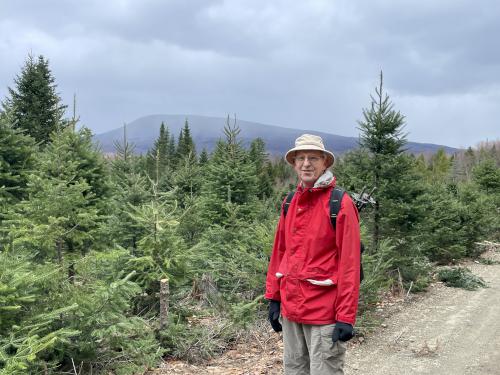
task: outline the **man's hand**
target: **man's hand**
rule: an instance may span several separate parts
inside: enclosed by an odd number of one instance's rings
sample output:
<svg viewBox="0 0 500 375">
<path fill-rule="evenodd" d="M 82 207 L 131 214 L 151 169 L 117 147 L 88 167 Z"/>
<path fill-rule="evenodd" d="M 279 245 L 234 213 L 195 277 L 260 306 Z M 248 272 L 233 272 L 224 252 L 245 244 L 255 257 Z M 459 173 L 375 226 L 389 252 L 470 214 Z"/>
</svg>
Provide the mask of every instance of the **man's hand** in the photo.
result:
<svg viewBox="0 0 500 375">
<path fill-rule="evenodd" d="M 349 340 L 354 337 L 354 329 L 352 325 L 350 324 L 337 321 L 332 335 L 332 339 L 334 343 L 338 341 L 339 340 L 344 342 Z"/>
<path fill-rule="evenodd" d="M 280 311 L 280 303 L 279 301 L 271 300 L 269 306 L 269 320 L 272 327 L 275 332 L 281 332 L 282 330 L 282 326 L 279 321 Z"/>
</svg>

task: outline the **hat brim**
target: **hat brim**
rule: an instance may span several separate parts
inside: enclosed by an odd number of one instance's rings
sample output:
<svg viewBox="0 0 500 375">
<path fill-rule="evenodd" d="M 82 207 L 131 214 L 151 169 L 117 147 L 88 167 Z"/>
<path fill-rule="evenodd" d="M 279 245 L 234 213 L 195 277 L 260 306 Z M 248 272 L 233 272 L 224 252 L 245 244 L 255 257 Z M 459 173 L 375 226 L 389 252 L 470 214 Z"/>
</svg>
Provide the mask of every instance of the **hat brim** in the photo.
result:
<svg viewBox="0 0 500 375">
<path fill-rule="evenodd" d="M 289 164 L 294 165 L 294 156 L 296 151 L 320 151 L 324 153 L 326 155 L 327 159 L 326 167 L 328 168 L 332 166 L 333 165 L 335 161 L 335 157 L 333 153 L 327 150 L 322 149 L 322 148 L 309 145 L 303 145 L 305 146 L 301 146 L 295 147 L 291 149 L 286 153 L 285 158 L 285 159 Z"/>
</svg>

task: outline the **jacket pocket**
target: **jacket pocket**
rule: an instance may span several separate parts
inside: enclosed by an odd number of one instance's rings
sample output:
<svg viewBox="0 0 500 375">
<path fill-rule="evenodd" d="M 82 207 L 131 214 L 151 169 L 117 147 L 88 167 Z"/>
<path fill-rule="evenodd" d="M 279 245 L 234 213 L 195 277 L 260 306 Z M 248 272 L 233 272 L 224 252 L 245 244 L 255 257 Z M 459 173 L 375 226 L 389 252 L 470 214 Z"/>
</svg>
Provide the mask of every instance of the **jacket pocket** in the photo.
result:
<svg viewBox="0 0 500 375">
<path fill-rule="evenodd" d="M 319 280 L 311 279 L 307 279 L 305 280 L 314 285 L 323 286 L 331 286 L 336 284 L 331 279 Z"/>
<path fill-rule="evenodd" d="M 313 268 L 308 268 L 304 273 L 302 279 L 314 285 L 327 287 L 332 286 L 337 284 L 337 274 L 331 273 L 324 269 L 315 267 Z"/>
</svg>

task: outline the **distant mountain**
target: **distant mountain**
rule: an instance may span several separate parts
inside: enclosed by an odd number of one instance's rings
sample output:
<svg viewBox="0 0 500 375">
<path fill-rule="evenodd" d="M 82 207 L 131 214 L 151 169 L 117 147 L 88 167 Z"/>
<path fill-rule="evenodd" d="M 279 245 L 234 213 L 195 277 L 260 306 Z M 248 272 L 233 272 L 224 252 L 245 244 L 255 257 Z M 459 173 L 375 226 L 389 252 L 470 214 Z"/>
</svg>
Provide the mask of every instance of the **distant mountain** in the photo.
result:
<svg viewBox="0 0 500 375">
<path fill-rule="evenodd" d="M 212 151 L 218 139 L 224 138 L 223 129 L 226 122 L 225 118 L 190 115 L 147 115 L 127 124 L 127 140 L 135 145 L 136 153 L 145 153 L 152 145 L 159 134 L 159 129 L 163 121 L 172 135 L 174 134 L 176 142 L 186 119 L 188 119 L 190 129 L 199 153 L 204 147 L 208 151 Z M 257 123 L 237 119 L 237 124 L 241 130 L 240 136 L 244 145 L 248 146 L 253 139 L 259 137 L 264 140 L 268 152 L 272 155 L 282 155 L 293 145 L 296 138 L 302 134 L 309 133 L 320 135 L 323 139 L 327 148 L 340 155 L 358 146 L 358 138 L 342 136 L 318 131 L 295 129 Z M 94 137 L 105 153 L 114 153 L 114 141 L 121 141 L 123 137 L 123 128 L 119 128 L 99 134 Z M 452 153 L 458 150 L 454 148 L 435 144 L 409 142 L 407 146 L 408 151 L 416 154 L 425 153 L 433 153 L 443 147 L 447 153 Z"/>
</svg>

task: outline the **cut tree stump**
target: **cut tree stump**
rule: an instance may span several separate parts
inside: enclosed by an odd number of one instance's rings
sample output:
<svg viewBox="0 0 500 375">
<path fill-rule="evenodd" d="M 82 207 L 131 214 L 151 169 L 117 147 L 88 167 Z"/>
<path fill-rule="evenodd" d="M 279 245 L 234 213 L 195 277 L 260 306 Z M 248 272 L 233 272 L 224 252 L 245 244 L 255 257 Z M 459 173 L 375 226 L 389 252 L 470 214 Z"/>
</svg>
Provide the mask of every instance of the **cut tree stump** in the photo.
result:
<svg viewBox="0 0 500 375">
<path fill-rule="evenodd" d="M 167 279 L 161 279 L 160 282 L 160 328 L 161 330 L 165 328 L 167 324 L 168 320 L 169 300 L 169 280 Z"/>
</svg>

